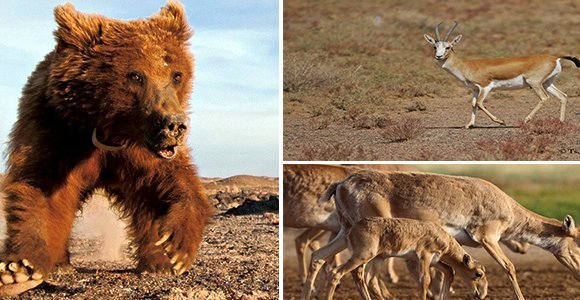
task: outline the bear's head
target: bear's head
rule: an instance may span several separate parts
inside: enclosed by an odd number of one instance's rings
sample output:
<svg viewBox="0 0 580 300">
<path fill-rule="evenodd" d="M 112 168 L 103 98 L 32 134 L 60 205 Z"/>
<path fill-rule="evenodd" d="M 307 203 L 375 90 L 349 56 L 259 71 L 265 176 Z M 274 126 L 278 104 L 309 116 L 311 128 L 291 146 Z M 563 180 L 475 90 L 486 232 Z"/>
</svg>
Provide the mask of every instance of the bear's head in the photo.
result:
<svg viewBox="0 0 580 300">
<path fill-rule="evenodd" d="M 57 43 L 49 68 L 47 97 L 49 105 L 70 130 L 80 130 L 92 132 L 93 145 L 106 150 L 116 150 L 130 145 L 145 147 L 160 158 L 171 159 L 178 153 L 178 147 L 185 143 L 188 123 L 187 111 L 193 78 L 193 58 L 189 50 L 188 41 L 193 34 L 188 24 L 183 7 L 179 3 L 169 2 L 158 14 L 146 19 L 126 21 L 111 19 L 102 16 L 79 13 L 71 4 L 57 6 L 54 13 L 58 27 L 54 33 Z"/>
</svg>

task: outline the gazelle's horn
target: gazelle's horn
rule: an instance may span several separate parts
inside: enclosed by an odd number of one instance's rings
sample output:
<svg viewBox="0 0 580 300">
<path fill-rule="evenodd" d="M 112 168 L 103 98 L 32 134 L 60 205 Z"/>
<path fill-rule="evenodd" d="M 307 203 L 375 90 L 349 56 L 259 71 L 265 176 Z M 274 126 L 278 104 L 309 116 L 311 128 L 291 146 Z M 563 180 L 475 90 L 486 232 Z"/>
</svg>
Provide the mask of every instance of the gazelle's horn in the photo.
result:
<svg viewBox="0 0 580 300">
<path fill-rule="evenodd" d="M 439 27 L 442 23 L 441 21 L 435 28 L 435 32 L 437 41 L 440 41 L 439 31 Z"/>
<path fill-rule="evenodd" d="M 123 149 L 126 148 L 126 143 L 117 146 L 107 145 L 99 141 L 97 137 L 97 128 L 94 128 L 92 135 L 92 142 L 95 147 L 102 150 L 107 151 L 118 151 Z"/>
<path fill-rule="evenodd" d="M 456 28 L 458 24 L 455 20 L 454 22 L 454 24 L 451 28 L 447 33 L 445 37 L 444 41 L 447 41 L 448 38 L 455 28 Z"/>
</svg>

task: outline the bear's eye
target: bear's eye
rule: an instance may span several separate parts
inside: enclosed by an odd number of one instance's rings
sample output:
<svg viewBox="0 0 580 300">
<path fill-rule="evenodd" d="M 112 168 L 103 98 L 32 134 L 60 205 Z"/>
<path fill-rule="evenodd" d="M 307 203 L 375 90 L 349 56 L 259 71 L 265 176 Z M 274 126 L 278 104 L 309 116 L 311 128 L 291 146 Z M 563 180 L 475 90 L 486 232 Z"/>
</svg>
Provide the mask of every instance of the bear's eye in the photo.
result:
<svg viewBox="0 0 580 300">
<path fill-rule="evenodd" d="M 179 83 L 181 82 L 183 78 L 183 74 L 180 72 L 175 72 L 173 75 L 173 82 L 175 83 Z"/>
<path fill-rule="evenodd" d="M 144 80 L 144 76 L 136 72 L 130 72 L 128 75 L 128 77 L 131 81 L 139 83 L 142 83 Z"/>
</svg>

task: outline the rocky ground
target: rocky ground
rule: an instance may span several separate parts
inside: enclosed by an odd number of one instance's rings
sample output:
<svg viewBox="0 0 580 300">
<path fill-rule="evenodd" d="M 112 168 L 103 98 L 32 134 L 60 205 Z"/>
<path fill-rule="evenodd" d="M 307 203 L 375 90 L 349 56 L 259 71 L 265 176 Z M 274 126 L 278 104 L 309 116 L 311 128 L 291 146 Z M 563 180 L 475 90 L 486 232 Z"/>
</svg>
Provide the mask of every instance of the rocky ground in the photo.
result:
<svg viewBox="0 0 580 300">
<path fill-rule="evenodd" d="M 235 188 L 223 186 L 215 188 L 209 196 L 219 213 L 213 219 L 213 223 L 209 225 L 194 265 L 190 271 L 179 277 L 155 274 L 137 274 L 133 272 L 135 265 L 131 260 L 123 225 L 108 208 L 105 200 L 95 196 L 87 205 L 76 223 L 71 243 L 72 262 L 76 270 L 65 274 L 53 274 L 40 286 L 21 295 L 21 299 L 222 299 L 278 299 L 279 272 L 278 265 L 278 254 L 277 179 L 270 179 L 271 186 L 267 188 L 272 194 L 265 193 L 264 188 L 248 189 L 248 182 Z M 226 209 L 238 207 L 236 214 L 226 213 Z"/>
</svg>

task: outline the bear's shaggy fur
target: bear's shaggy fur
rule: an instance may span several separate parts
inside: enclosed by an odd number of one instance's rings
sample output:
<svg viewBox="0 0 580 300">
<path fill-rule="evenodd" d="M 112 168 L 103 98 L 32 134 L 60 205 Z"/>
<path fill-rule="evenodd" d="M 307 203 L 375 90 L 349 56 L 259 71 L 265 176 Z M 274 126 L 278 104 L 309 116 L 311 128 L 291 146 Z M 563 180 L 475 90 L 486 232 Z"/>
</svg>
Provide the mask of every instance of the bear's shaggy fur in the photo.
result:
<svg viewBox="0 0 580 300">
<path fill-rule="evenodd" d="M 193 59 L 188 50 L 188 41 L 192 34 L 180 3 L 170 2 L 156 15 L 143 20 L 123 21 L 77 12 L 71 4 L 55 7 L 55 16 L 58 27 L 54 33 L 57 43 L 55 50 L 48 54 L 31 75 L 20 99 L 18 117 L 10 136 L 7 174 L 3 187 L 6 197 L 7 240 L 1 262 L 25 262 L 29 272 L 36 272 L 44 277 L 58 266 L 69 264 L 68 244 L 75 214 L 95 189 L 102 188 L 111 196 L 113 203 L 127 220 L 138 271 L 182 273 L 191 266 L 212 210 L 207 200 L 184 141 L 187 130 L 186 112 L 193 79 Z"/>
</svg>

